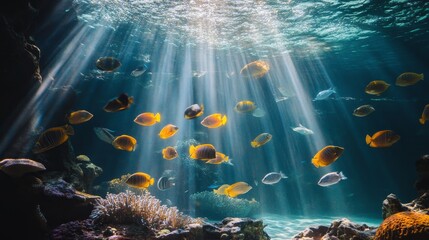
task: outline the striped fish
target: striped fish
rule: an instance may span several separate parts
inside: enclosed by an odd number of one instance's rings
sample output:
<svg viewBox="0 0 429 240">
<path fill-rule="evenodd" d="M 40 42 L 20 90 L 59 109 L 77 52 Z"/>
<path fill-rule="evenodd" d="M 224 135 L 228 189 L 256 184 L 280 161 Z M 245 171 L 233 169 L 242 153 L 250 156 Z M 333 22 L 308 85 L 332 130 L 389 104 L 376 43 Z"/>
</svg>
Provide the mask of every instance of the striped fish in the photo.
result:
<svg viewBox="0 0 429 240">
<path fill-rule="evenodd" d="M 115 137 L 110 133 L 115 132 L 111 130 L 106 128 L 96 127 L 95 126 L 94 131 L 99 139 L 109 144 L 113 144 L 112 143 L 115 138 Z"/>
<path fill-rule="evenodd" d="M 164 191 L 174 186 L 175 186 L 174 178 L 165 177 L 165 176 L 159 179 L 157 183 L 157 188 L 162 191 Z"/>
</svg>

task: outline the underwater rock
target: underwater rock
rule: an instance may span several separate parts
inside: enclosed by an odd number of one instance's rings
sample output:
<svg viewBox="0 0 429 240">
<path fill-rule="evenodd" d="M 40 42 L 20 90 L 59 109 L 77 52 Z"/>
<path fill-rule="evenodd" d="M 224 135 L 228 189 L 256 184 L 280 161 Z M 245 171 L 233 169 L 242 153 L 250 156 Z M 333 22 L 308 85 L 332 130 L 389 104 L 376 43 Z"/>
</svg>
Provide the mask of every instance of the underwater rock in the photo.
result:
<svg viewBox="0 0 429 240">
<path fill-rule="evenodd" d="M 417 181 L 416 179 L 415 185 L 414 185 L 420 196 L 424 193 L 429 191 L 429 155 L 423 155 L 420 159 L 416 161 Z"/>
<path fill-rule="evenodd" d="M 203 192 L 195 193 L 190 195 L 190 199 L 195 207 L 195 211 L 197 216 L 202 216 L 214 219 L 221 219 L 229 216 L 240 217 L 249 217 L 256 213 L 259 210 L 260 206 L 259 202 L 252 200 L 250 201 L 246 199 L 238 198 L 231 198 L 227 196 L 215 194 L 214 192 L 204 191 Z"/>
<path fill-rule="evenodd" d="M 102 168 L 101 168 L 94 164 L 90 162 L 79 162 L 78 165 L 82 171 L 83 175 L 83 188 L 88 191 L 91 192 L 92 192 L 92 188 L 94 179 L 102 174 L 103 171 Z"/>
<path fill-rule="evenodd" d="M 307 228 L 302 232 L 294 236 L 293 239 L 303 239 L 301 240 L 310 239 L 318 239 L 322 240 L 335 239 L 343 239 L 364 240 L 368 240 L 372 239 L 375 234 L 377 227 L 370 227 L 365 224 L 359 225 L 361 224 L 354 223 L 347 219 L 343 218 L 332 222 L 329 228 L 325 226 L 320 226 Z"/>
<path fill-rule="evenodd" d="M 76 220 L 81 220 L 89 218 L 90 214 L 93 209 L 95 202 L 98 197 L 76 191 L 71 185 L 63 180 L 59 180 L 55 182 L 49 182 L 44 185 L 40 202 L 40 207 L 42 212 L 46 218 L 50 227 L 54 227 L 64 223 Z"/>
<path fill-rule="evenodd" d="M 392 194 L 389 194 L 383 202 L 382 207 L 382 215 L 383 219 L 385 219 L 390 216 L 396 213 L 404 211 L 409 211 L 409 209 L 401 204 L 400 200 L 397 198 L 395 194 L 391 193 Z"/>
<path fill-rule="evenodd" d="M 389 239 L 402 240 L 400 239 L 424 240 L 429 239 L 429 215 L 416 212 L 401 212 L 393 215 L 385 219 L 377 230 L 374 240 L 382 240 Z"/>
</svg>

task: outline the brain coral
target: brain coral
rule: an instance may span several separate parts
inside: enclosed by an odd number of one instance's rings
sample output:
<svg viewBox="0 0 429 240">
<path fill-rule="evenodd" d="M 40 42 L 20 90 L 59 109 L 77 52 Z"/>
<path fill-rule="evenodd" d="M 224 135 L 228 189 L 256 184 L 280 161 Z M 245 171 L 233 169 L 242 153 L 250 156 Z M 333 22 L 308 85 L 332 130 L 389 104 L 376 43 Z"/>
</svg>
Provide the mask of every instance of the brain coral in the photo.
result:
<svg viewBox="0 0 429 240">
<path fill-rule="evenodd" d="M 424 214 L 415 212 L 401 212 L 393 215 L 385 219 L 380 226 L 377 231 L 374 240 L 382 240 L 393 239 L 398 240 L 402 239 L 423 240 L 429 240 L 429 215 Z"/>
</svg>

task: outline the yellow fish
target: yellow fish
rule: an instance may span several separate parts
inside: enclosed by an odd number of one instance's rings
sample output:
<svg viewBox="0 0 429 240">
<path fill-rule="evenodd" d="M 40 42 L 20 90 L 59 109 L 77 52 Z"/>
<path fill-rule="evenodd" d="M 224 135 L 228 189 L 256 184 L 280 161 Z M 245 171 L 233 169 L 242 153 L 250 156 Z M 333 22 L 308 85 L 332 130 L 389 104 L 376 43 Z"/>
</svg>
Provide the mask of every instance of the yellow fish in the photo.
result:
<svg viewBox="0 0 429 240">
<path fill-rule="evenodd" d="M 165 148 L 162 151 L 163 158 L 167 160 L 171 160 L 177 157 L 178 155 L 178 153 L 174 147 L 169 146 Z"/>
<path fill-rule="evenodd" d="M 112 144 L 116 149 L 128 151 L 134 151 L 137 145 L 137 143 L 136 139 L 128 135 L 122 135 L 117 137 L 113 140 Z"/>
<path fill-rule="evenodd" d="M 318 168 L 321 167 L 325 167 L 329 165 L 338 159 L 342 154 L 345 148 L 337 146 L 329 145 L 322 149 L 313 157 L 312 162 L 313 165 Z"/>
<path fill-rule="evenodd" d="M 419 120 L 419 121 L 422 125 L 426 123 L 425 122 L 428 118 L 429 120 L 429 104 L 425 105 L 425 106 L 420 119 Z"/>
<path fill-rule="evenodd" d="M 368 135 L 366 135 L 366 144 L 367 144 L 371 147 L 377 148 L 384 147 L 390 147 L 400 139 L 399 135 L 390 130 L 381 130 L 383 131 L 376 132 L 372 137 Z"/>
<path fill-rule="evenodd" d="M 68 122 L 71 124 L 80 124 L 89 121 L 93 116 L 94 115 L 85 110 L 79 110 L 71 113 L 67 116 Z"/>
<path fill-rule="evenodd" d="M 251 142 L 251 146 L 254 148 L 260 147 L 268 142 L 272 139 L 272 135 L 268 133 L 261 133 Z"/>
<path fill-rule="evenodd" d="M 231 166 L 232 164 L 229 159 L 229 157 L 224 154 L 220 152 L 216 152 L 216 157 L 212 159 L 207 160 L 205 163 L 210 164 L 221 164 L 225 162 L 230 164 Z"/>
<path fill-rule="evenodd" d="M 193 159 L 205 160 L 209 160 L 215 158 L 216 156 L 216 150 L 213 145 L 209 144 L 203 144 L 199 145 L 196 146 L 192 145 L 191 145 L 189 149 L 189 157 Z"/>
<path fill-rule="evenodd" d="M 227 121 L 227 116 L 219 113 L 214 113 L 216 114 L 212 114 L 203 119 L 201 122 L 202 125 L 208 128 L 217 128 L 225 125 Z"/>
<path fill-rule="evenodd" d="M 366 86 L 365 91 L 367 94 L 376 95 L 378 96 L 389 88 L 390 84 L 386 83 L 385 81 L 379 80 L 374 80 L 376 81 L 372 81 Z"/>
<path fill-rule="evenodd" d="M 138 115 L 134 120 L 134 122 L 140 125 L 145 126 L 151 126 L 161 121 L 161 117 L 160 113 L 156 113 L 146 112 Z"/>
<path fill-rule="evenodd" d="M 250 78 L 255 78 L 257 79 L 263 77 L 270 69 L 270 67 L 268 63 L 264 61 L 260 60 L 258 60 L 245 65 L 241 70 L 240 73 L 243 77 Z"/>
<path fill-rule="evenodd" d="M 254 102 L 247 100 L 242 100 L 244 101 L 240 101 L 235 105 L 234 109 L 236 112 L 243 113 L 251 112 L 255 110 L 256 108 L 256 106 Z"/>
<path fill-rule="evenodd" d="M 71 125 L 66 125 L 64 126 L 50 128 L 43 132 L 39 137 L 33 149 L 34 154 L 35 153 L 41 153 L 56 147 L 62 144 L 68 140 L 69 136 L 74 135 L 74 130 Z"/>
<path fill-rule="evenodd" d="M 424 76 L 424 74 L 423 73 L 419 74 L 412 72 L 407 72 L 400 74 L 397 78 L 395 84 L 398 86 L 403 86 L 401 87 L 409 86 L 413 85 L 422 80 L 423 80 Z"/>
<path fill-rule="evenodd" d="M 126 180 L 126 184 L 132 187 L 140 189 L 145 189 L 154 184 L 154 178 L 152 178 L 149 174 L 141 172 L 138 172 L 133 174 Z"/>
<path fill-rule="evenodd" d="M 227 188 L 231 185 L 227 184 L 225 184 L 221 186 L 217 189 L 213 189 L 213 191 L 215 194 L 222 195 L 226 195 L 226 191 L 225 193 L 226 188 Z"/>
<path fill-rule="evenodd" d="M 239 195 L 244 194 L 251 190 L 252 188 L 250 185 L 245 182 L 238 182 L 231 185 L 225 189 L 225 195 L 229 196 L 229 197 L 233 198 Z"/>
<path fill-rule="evenodd" d="M 109 112 L 116 112 L 124 110 L 129 108 L 134 101 L 134 99 L 133 97 L 129 97 L 127 94 L 123 93 L 120 96 L 109 101 L 104 107 L 104 111 Z"/>
<path fill-rule="evenodd" d="M 173 136 L 178 132 L 179 128 L 176 126 L 172 124 L 168 124 L 162 128 L 159 134 L 158 134 L 161 139 L 167 139 Z"/>
</svg>

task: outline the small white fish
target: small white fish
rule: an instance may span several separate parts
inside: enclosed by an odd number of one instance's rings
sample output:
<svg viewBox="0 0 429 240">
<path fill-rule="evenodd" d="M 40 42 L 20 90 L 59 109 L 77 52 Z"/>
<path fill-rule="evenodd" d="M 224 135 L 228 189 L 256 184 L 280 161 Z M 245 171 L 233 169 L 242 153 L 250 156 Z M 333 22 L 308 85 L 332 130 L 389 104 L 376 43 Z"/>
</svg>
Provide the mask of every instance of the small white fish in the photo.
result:
<svg viewBox="0 0 429 240">
<path fill-rule="evenodd" d="M 94 131 L 99 139 L 109 144 L 113 144 L 112 143 L 115 138 L 111 133 L 115 132 L 111 130 L 106 128 L 96 127 L 95 126 Z"/>
<path fill-rule="evenodd" d="M 292 130 L 303 135 L 310 135 L 315 133 L 312 130 L 305 127 L 301 124 L 300 124 L 296 127 L 291 127 Z"/>
<path fill-rule="evenodd" d="M 320 91 L 313 100 L 314 101 L 327 99 L 330 95 L 336 93 L 335 88 L 333 87 L 331 88 L 330 88 L 326 90 Z"/>
<path fill-rule="evenodd" d="M 347 179 L 342 172 L 336 173 L 338 172 L 333 172 L 326 174 L 323 176 L 321 178 L 318 183 L 318 185 L 325 187 L 333 185 L 339 182 L 339 181 Z"/>
<path fill-rule="evenodd" d="M 265 112 L 264 110 L 260 108 L 256 108 L 252 113 L 253 116 L 256 117 L 260 118 L 261 117 L 265 116 Z"/>
<path fill-rule="evenodd" d="M 146 72 L 147 68 L 144 64 L 143 66 L 140 66 L 136 68 L 136 69 L 131 72 L 131 76 L 136 77 L 140 76 Z"/>
<path fill-rule="evenodd" d="M 281 172 L 273 172 L 266 174 L 262 180 L 262 183 L 270 185 L 277 183 L 282 179 L 284 178 L 288 178 Z"/>
</svg>

